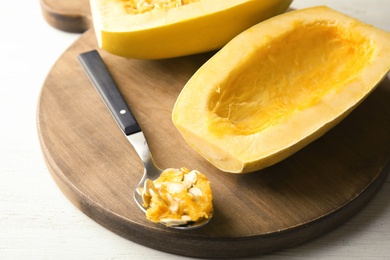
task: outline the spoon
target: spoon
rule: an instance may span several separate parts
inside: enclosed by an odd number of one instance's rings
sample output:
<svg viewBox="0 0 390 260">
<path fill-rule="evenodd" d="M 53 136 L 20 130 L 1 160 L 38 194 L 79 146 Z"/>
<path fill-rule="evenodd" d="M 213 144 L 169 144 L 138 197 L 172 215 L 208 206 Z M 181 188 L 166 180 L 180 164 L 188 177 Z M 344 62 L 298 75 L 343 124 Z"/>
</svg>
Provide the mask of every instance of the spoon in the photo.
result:
<svg viewBox="0 0 390 260">
<path fill-rule="evenodd" d="M 144 171 L 143 176 L 134 191 L 134 195 L 133 196 L 138 206 L 145 212 L 147 211 L 143 206 L 143 201 L 142 196 L 136 191 L 140 187 L 144 187 L 144 184 L 147 179 L 154 180 L 158 178 L 162 171 L 154 162 L 144 135 L 140 127 L 124 99 L 112 77 L 99 54 L 96 50 L 95 50 L 79 54 L 79 60 L 97 90 L 120 128 L 134 148 L 141 159 L 144 166 Z M 173 228 L 186 230 L 198 228 L 203 226 L 209 222 L 211 217 L 202 219 L 195 222 L 189 222 L 183 225 L 165 225 Z"/>
</svg>

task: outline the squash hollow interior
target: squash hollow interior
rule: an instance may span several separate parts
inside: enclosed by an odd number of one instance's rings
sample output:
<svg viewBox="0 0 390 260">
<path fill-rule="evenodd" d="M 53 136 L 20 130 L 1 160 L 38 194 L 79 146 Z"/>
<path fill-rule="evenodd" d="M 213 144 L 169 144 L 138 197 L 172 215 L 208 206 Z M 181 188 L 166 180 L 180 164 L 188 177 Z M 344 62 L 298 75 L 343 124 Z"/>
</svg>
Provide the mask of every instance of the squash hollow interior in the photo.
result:
<svg viewBox="0 0 390 260">
<path fill-rule="evenodd" d="M 122 3 L 124 8 L 128 14 L 132 14 L 132 15 L 145 13 L 156 9 L 165 10 L 166 10 L 170 9 L 189 4 L 195 2 L 202 1 L 200 0 L 184 0 L 180 1 L 174 0 L 120 0 Z"/>
<path fill-rule="evenodd" d="M 267 127 L 279 123 L 294 113 L 321 102 L 321 98 L 331 91 L 337 91 L 348 85 L 371 59 L 374 48 L 370 40 L 358 33 L 330 22 L 322 21 L 311 24 L 296 23 L 293 29 L 277 38 L 269 41 L 269 45 L 258 48 L 232 71 L 214 90 L 209 96 L 207 102 L 210 115 L 208 126 L 210 131 L 217 135 L 229 134 L 234 135 L 248 135 L 260 132 Z"/>
</svg>

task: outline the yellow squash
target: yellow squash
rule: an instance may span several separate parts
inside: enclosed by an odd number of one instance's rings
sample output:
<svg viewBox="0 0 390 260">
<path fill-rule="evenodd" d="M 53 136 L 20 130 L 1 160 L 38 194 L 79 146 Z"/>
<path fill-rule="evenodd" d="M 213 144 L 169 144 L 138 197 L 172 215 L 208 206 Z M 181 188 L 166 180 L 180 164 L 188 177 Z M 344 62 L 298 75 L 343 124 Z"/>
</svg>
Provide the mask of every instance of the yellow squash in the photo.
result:
<svg viewBox="0 0 390 260">
<path fill-rule="evenodd" d="M 313 7 L 283 14 L 256 25 L 237 36 L 200 68 L 185 86 L 178 98 L 173 111 L 173 122 L 185 139 L 193 148 L 214 165 L 223 171 L 237 173 L 256 171 L 281 161 L 322 135 L 341 120 L 367 96 L 387 74 L 390 68 L 390 33 L 378 29 L 326 7 Z"/>
<path fill-rule="evenodd" d="M 286 11 L 293 0 L 167 0 L 90 0 L 93 22 L 98 43 L 101 48 L 116 55 L 132 58 L 143 59 L 156 59 L 169 58 L 205 52 L 220 48 L 239 33 L 259 22 Z"/>
</svg>

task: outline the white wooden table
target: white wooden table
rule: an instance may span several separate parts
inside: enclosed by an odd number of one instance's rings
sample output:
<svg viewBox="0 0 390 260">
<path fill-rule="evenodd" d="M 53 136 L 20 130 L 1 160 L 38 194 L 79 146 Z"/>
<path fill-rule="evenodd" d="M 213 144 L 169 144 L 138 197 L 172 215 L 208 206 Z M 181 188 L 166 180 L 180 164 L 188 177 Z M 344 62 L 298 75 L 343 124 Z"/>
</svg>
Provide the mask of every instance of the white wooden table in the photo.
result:
<svg viewBox="0 0 390 260">
<path fill-rule="evenodd" d="M 58 58 L 80 35 L 61 32 L 51 27 L 42 18 L 38 0 L 15 1 L 1 0 L 0 9 L 0 118 L 1 122 L 0 131 L 0 259 L 171 259 L 187 259 L 183 257 L 168 254 L 150 249 L 127 240 L 105 229 L 87 217 L 68 201 L 51 178 L 41 155 L 36 126 L 36 109 L 39 93 L 44 80 L 51 67 Z M 388 177 L 381 190 L 367 206 L 343 225 L 319 238 L 293 248 L 280 251 L 269 255 L 250 258 L 252 259 L 390 259 L 390 179 Z M 357 0 L 296 0 L 291 7 L 298 8 L 316 5 L 326 5 L 390 32 L 390 0 L 373 0 L 369 1 Z"/>
</svg>

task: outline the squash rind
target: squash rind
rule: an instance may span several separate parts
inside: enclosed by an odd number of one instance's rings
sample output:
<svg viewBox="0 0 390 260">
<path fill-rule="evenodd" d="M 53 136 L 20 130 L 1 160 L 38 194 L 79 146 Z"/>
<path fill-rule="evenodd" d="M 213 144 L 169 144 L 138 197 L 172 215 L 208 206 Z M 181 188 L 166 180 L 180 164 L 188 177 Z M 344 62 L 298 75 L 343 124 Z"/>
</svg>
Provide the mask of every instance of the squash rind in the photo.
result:
<svg viewBox="0 0 390 260">
<path fill-rule="evenodd" d="M 173 122 L 189 145 L 216 167 L 225 172 L 242 173 L 257 171 L 277 163 L 293 154 L 321 136 L 336 125 L 367 97 L 387 74 L 390 68 L 390 33 L 378 29 L 326 7 L 321 6 L 294 11 L 270 19 L 252 27 L 236 37 L 200 68 L 188 82 L 180 94 L 174 107 L 172 115 Z M 251 58 L 257 50 L 273 44 L 278 37 L 293 32 L 303 23 L 311 24 L 325 22 L 342 29 L 346 27 L 360 35 L 372 45 L 372 52 L 361 70 L 356 73 L 353 78 L 341 83 L 341 88 L 324 94 L 317 103 L 293 113 L 279 123 L 271 125 L 256 133 L 244 134 L 215 133 L 210 125 L 210 118 L 215 117 L 210 109 L 209 98 L 211 94 L 223 87 L 226 79 L 234 75 L 236 70 L 246 62 L 255 62 Z M 286 46 L 286 51 L 293 51 Z M 236 95 L 241 90 L 236 90 Z"/>
<path fill-rule="evenodd" d="M 119 1 L 95 0 L 90 1 L 94 27 L 99 47 L 115 55 L 131 58 L 142 59 L 162 59 L 190 55 L 219 49 L 239 33 L 259 22 L 284 12 L 290 5 L 293 0 L 226 0 L 222 1 L 204 0 L 170 10 L 166 12 L 161 11 L 151 12 L 139 15 L 126 15 L 119 5 Z"/>
</svg>

